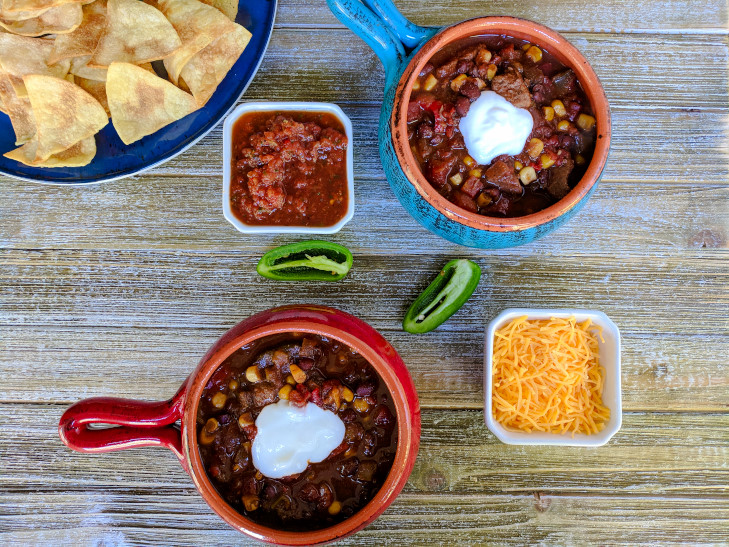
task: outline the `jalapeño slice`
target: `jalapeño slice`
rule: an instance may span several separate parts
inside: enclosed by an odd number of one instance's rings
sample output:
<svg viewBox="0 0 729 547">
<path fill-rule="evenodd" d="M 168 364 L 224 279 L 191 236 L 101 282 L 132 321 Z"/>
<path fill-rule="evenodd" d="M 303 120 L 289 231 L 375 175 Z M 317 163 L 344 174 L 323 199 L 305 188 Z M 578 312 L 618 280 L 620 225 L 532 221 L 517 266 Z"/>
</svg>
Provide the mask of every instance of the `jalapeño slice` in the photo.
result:
<svg viewBox="0 0 729 547">
<path fill-rule="evenodd" d="M 292 281 L 310 280 L 331 281 L 337 281 L 346 276 L 352 266 L 353 260 L 351 252 L 343 246 L 330 242 L 315 240 L 311 240 L 282 246 L 267 252 L 260 260 L 257 266 L 257 272 L 262 276 L 273 280 Z"/>
<path fill-rule="evenodd" d="M 464 259 L 456 259 L 447 263 L 439 274 L 415 301 L 408 310 L 403 321 L 403 327 L 405 331 L 416 334 L 426 333 L 432 331 L 444 322 L 460 308 L 470 297 L 479 283 L 481 272 L 480 267 L 472 261 Z"/>
</svg>

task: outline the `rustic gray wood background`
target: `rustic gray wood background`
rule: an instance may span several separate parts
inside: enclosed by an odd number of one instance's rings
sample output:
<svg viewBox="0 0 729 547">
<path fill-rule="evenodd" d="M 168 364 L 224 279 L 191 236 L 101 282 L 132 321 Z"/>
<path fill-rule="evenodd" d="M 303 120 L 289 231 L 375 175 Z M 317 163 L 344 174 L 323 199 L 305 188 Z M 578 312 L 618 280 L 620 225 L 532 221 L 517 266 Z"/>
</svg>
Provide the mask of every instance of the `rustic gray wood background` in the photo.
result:
<svg viewBox="0 0 729 547">
<path fill-rule="evenodd" d="M 241 235 L 221 215 L 221 132 L 219 128 L 182 156 L 141 176 L 86 188 L 47 187 L 0 178 L 0 411 L 4 417 L 0 442 L 0 543 L 62 545 L 200 545 L 248 543 L 209 511 L 172 455 L 159 448 L 92 456 L 72 453 L 59 442 L 55 425 L 66 406 L 82 398 L 101 394 L 159 400 L 171 396 L 207 349 L 227 328 L 254 312 L 281 304 L 315 302 L 339 307 L 368 321 L 392 342 L 410 367 L 423 407 L 422 446 L 416 467 L 403 493 L 377 521 L 344 544 L 605 543 L 729 543 L 729 95 L 729 9 L 725 1 L 641 0 L 526 0 L 520 1 L 398 0 L 399 7 L 418 24 L 446 24 L 483 14 L 510 14 L 533 19 L 564 33 L 590 59 L 604 84 L 613 109 L 614 137 L 611 156 L 598 191 L 581 213 L 564 228 L 530 245 L 496 252 L 464 249 L 429 234 L 405 213 L 389 190 L 378 159 L 376 127 L 384 79 L 376 57 L 328 12 L 323 0 L 281 0 L 276 27 L 261 69 L 243 100 L 318 100 L 339 103 L 354 122 L 357 208 L 353 221 L 331 239 L 351 247 L 355 257 L 354 271 L 339 284 L 281 284 L 258 278 L 253 267 L 263 251 L 296 238 Z M 485 324 L 502 309 L 514 306 L 582 307 L 606 311 L 622 329 L 624 426 L 608 446 L 599 449 L 517 447 L 502 445 L 484 428 L 482 406 L 482 337 Z M 446 260 L 466 256 L 481 264 L 485 273 L 475 296 L 445 326 L 419 338 L 402 332 L 399 322 L 408 305 Z"/>
</svg>

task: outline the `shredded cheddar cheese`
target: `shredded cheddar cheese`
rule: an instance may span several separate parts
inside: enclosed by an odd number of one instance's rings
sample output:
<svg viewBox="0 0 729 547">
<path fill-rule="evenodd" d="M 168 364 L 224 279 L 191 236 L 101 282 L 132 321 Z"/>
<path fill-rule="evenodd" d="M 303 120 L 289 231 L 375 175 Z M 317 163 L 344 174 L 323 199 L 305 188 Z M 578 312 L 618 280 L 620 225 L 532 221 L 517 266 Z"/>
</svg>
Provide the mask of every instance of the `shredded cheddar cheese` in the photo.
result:
<svg viewBox="0 0 729 547">
<path fill-rule="evenodd" d="M 492 387 L 492 412 L 495 419 L 504 426 L 528 432 L 575 433 L 593 434 L 602 430 L 610 417 L 610 411 L 602 402 L 604 370 L 599 361 L 597 335 L 602 339 L 602 329 L 588 320 L 579 324 L 573 316 L 567 319 L 529 320 L 524 316 L 515 319 L 495 332 L 493 348 Z"/>
</svg>

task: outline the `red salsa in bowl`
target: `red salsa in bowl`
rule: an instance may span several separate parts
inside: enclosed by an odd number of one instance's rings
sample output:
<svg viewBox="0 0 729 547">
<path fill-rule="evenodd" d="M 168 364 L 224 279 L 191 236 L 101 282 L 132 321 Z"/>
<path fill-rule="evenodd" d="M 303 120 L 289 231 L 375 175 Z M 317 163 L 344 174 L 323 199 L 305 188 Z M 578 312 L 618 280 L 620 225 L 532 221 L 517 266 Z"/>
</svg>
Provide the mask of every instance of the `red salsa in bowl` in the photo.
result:
<svg viewBox="0 0 729 547">
<path fill-rule="evenodd" d="M 276 530 L 299 531 L 318 530 L 332 526 L 352 516 L 374 498 L 389 474 L 397 450 L 397 424 L 395 407 L 388 389 L 370 363 L 344 343 L 320 335 L 291 333 L 268 336 L 238 349 L 223 362 L 206 384 L 198 409 L 197 430 L 201 460 L 211 482 L 221 496 L 232 508 L 252 521 Z M 263 409 L 283 400 L 296 407 L 312 404 L 336 415 L 344 424 L 344 439 L 323 461 L 309 464 L 303 472 L 280 478 L 268 478 L 254 466 L 253 445 L 258 434 L 257 419 Z"/>
<path fill-rule="evenodd" d="M 239 107 L 226 121 L 224 151 L 225 171 L 223 205 L 226 218 L 241 231 L 258 232 L 266 231 L 332 233 L 341 228 L 353 215 L 353 186 L 352 177 L 351 124 L 338 106 L 321 103 L 247 103 Z"/>
<path fill-rule="evenodd" d="M 510 37 L 485 35 L 461 39 L 442 48 L 424 65 L 413 86 L 407 112 L 408 139 L 412 153 L 424 176 L 438 193 L 464 210 L 490 217 L 520 217 L 541 211 L 565 197 L 585 174 L 595 149 L 596 121 L 592 108 L 574 72 L 541 46 Z M 503 154 L 482 165 L 469 154 L 460 127 L 461 120 L 467 116 L 472 104 L 486 91 L 493 91 L 517 108 L 527 110 L 533 121 L 532 129 L 520 153 L 512 155 Z"/>
</svg>

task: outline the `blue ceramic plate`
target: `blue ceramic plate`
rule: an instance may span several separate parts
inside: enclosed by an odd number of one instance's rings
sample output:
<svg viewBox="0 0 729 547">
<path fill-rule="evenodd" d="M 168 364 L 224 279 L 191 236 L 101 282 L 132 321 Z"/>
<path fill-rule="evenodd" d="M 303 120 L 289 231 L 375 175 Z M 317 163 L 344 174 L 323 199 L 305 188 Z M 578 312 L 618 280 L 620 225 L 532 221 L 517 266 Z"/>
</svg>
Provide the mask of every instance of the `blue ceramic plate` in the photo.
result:
<svg viewBox="0 0 729 547">
<path fill-rule="evenodd" d="M 74 168 L 37 168 L 24 165 L 0 155 L 0 172 L 13 177 L 36 182 L 58 184 L 83 184 L 103 182 L 132 175 L 164 163 L 192 146 L 218 124 L 234 106 L 249 84 L 257 70 L 267 47 L 274 22 L 277 0 L 240 0 L 236 22 L 247 28 L 252 34 L 251 40 L 241 56 L 219 86 L 205 107 L 172 124 L 130 145 L 124 145 L 110 122 L 96 137 L 97 152 L 93 161 L 87 166 Z M 9 119 L 5 114 L 0 113 L 0 154 L 7 152 L 16 147 L 13 129 Z"/>
</svg>

